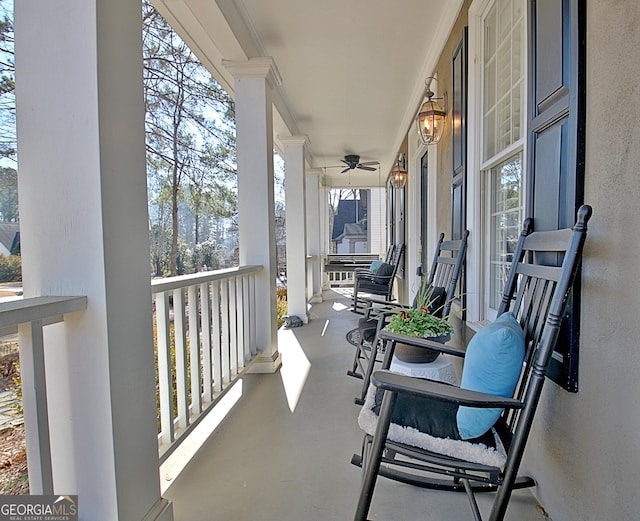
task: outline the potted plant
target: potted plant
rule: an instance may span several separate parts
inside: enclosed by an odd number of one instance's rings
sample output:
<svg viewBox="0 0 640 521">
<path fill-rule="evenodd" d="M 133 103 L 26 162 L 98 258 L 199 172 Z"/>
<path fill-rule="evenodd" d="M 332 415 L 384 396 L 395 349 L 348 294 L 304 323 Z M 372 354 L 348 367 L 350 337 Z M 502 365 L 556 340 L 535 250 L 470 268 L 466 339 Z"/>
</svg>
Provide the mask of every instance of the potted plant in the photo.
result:
<svg viewBox="0 0 640 521">
<path fill-rule="evenodd" d="M 448 321 L 449 315 L 442 317 L 436 316 L 443 306 L 446 296 L 431 286 L 427 286 L 425 281 L 421 287 L 416 298 L 414 307 L 404 309 L 392 317 L 385 329 L 397 334 L 425 338 L 438 342 L 444 343 L 450 340 L 450 334 L 453 328 Z M 394 354 L 400 360 L 412 363 L 426 363 L 434 361 L 441 352 L 426 348 L 422 348 L 397 342 Z"/>
</svg>

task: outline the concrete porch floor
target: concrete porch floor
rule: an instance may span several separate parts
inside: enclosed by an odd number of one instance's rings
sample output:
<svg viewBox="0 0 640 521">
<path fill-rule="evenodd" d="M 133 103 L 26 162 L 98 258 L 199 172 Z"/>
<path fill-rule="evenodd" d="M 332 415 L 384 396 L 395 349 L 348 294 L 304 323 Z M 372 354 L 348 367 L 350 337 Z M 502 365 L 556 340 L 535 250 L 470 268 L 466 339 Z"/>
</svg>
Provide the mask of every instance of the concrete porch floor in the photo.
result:
<svg viewBox="0 0 640 521">
<path fill-rule="evenodd" d="M 355 351 L 345 340 L 345 333 L 355 327 L 358 316 L 350 312 L 348 293 L 337 291 L 324 291 L 324 302 L 312 306 L 309 324 L 286 332 L 280 344 L 284 365 L 279 373 L 268 375 L 249 375 L 242 380 L 242 396 L 230 414 L 207 440 L 187 467 L 174 479 L 164 495 L 173 502 L 174 518 L 178 521 L 342 521 L 353 519 L 360 483 L 360 469 L 350 464 L 351 455 L 360 451 L 362 434 L 357 425 L 358 407 L 352 402 L 362 383 L 345 375 Z M 472 520 L 472 515 L 465 494 L 424 490 L 379 478 L 368 519 L 391 521 L 445 521 Z M 515 491 L 506 518 L 512 521 L 540 521 L 546 518 L 536 509 L 537 502 L 529 491 Z M 494 494 L 485 494 L 478 498 L 484 515 L 488 515 Z"/>
</svg>

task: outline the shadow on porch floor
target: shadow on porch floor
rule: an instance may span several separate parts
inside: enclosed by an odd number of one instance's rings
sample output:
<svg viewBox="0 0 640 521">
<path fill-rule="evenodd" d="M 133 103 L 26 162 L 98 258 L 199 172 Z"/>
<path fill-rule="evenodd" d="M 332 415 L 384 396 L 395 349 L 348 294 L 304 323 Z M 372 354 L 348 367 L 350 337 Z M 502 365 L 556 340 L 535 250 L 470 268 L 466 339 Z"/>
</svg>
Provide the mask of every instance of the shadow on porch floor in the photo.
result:
<svg viewBox="0 0 640 521">
<path fill-rule="evenodd" d="M 283 359 L 282 371 L 271 375 L 250 375 L 243 379 L 241 397 L 235 408 L 205 443 L 187 467 L 173 481 L 164 495 L 173 502 L 174 518 L 178 521 L 342 521 L 353 518 L 360 484 L 360 469 L 350 464 L 351 454 L 359 452 L 363 436 L 357 425 L 358 407 L 352 403 L 362 383 L 345 375 L 353 356 L 353 347 L 345 341 L 345 333 L 355 327 L 358 316 L 349 311 L 349 293 L 327 290 L 324 302 L 312 306 L 309 324 L 286 332 L 280 343 Z M 437 521 L 468 520 L 472 518 L 466 497 L 462 494 L 428 491 L 382 479 L 378 483 L 369 517 L 373 520 L 398 521 Z M 540 521 L 544 518 L 536 509 L 537 502 L 528 491 L 517 491 L 506 516 L 511 521 Z M 480 497 L 482 512 L 488 512 L 493 496 L 488 494 Z"/>
</svg>

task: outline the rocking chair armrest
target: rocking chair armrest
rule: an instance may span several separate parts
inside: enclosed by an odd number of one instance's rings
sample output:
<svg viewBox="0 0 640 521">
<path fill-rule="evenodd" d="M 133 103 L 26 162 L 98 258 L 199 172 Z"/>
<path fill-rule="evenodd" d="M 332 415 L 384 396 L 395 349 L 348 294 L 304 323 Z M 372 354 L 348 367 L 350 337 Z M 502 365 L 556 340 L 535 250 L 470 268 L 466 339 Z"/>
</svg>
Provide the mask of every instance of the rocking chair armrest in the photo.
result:
<svg viewBox="0 0 640 521">
<path fill-rule="evenodd" d="M 379 275 L 375 274 L 371 276 L 367 275 L 362 276 L 366 279 L 371 280 L 375 280 L 375 283 L 380 284 L 380 285 L 387 284 L 392 281 L 395 277 L 396 276 L 392 274 L 388 275 Z"/>
<path fill-rule="evenodd" d="M 383 299 L 379 299 L 371 297 L 362 297 L 361 301 L 365 303 L 365 318 L 369 319 L 369 318 L 373 319 L 378 318 L 383 315 L 386 316 L 396 314 L 405 309 L 409 309 L 409 307 L 398 303 Z"/>
<path fill-rule="evenodd" d="M 377 298 L 369 296 L 360 297 L 360 300 L 369 305 L 392 305 L 401 306 L 405 308 L 409 307 L 400 304 L 396 302 L 381 298 Z"/>
<path fill-rule="evenodd" d="M 409 309 L 408 307 L 397 304 L 387 302 L 386 304 L 380 304 L 373 307 L 368 310 L 368 318 L 378 318 L 382 316 L 388 317 L 397 314 L 403 310 Z"/>
<path fill-rule="evenodd" d="M 372 278 L 376 275 L 368 269 L 366 268 L 356 268 L 354 271 L 354 275 L 356 279 L 361 277 L 369 279 L 374 279 Z"/>
<path fill-rule="evenodd" d="M 465 389 L 442 382 L 418 378 L 385 370 L 374 371 L 370 382 L 377 387 L 385 390 L 443 401 L 465 406 L 480 408 L 501 408 L 520 409 L 524 407 L 524 403 L 518 400 Z"/>
<path fill-rule="evenodd" d="M 466 353 L 465 350 L 446 344 L 437 342 L 426 338 L 404 335 L 396 333 L 384 329 L 379 332 L 380 339 L 393 341 L 414 346 L 420 348 L 427 348 L 458 357 L 464 357 Z"/>
</svg>

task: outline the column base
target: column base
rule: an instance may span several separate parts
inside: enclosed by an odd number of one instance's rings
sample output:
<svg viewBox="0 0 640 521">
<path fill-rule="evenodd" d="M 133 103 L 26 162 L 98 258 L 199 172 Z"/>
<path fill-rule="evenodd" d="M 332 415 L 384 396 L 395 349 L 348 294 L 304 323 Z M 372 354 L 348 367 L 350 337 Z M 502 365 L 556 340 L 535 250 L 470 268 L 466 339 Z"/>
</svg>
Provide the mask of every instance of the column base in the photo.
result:
<svg viewBox="0 0 640 521">
<path fill-rule="evenodd" d="M 282 363 L 280 352 L 276 352 L 271 355 L 261 353 L 255 358 L 248 371 L 248 374 L 271 374 L 276 372 L 281 367 Z"/>
<path fill-rule="evenodd" d="M 309 300 L 310 303 L 319 303 L 323 302 L 322 292 L 320 290 L 320 292 L 313 294 Z"/>
<path fill-rule="evenodd" d="M 168 499 L 160 498 L 142 520 L 143 521 L 174 521 L 173 513 L 172 504 Z"/>
</svg>

